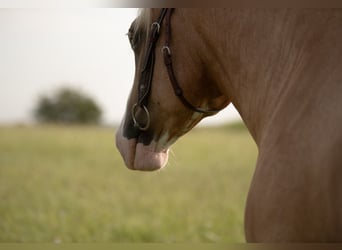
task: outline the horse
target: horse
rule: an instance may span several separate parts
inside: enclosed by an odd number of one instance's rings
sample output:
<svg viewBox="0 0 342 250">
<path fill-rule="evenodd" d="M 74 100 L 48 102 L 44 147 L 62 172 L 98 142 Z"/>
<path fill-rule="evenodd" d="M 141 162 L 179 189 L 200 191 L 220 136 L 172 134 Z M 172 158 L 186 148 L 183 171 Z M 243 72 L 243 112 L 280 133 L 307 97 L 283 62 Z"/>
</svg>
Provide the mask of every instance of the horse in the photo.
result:
<svg viewBox="0 0 342 250">
<path fill-rule="evenodd" d="M 167 164 L 169 147 L 180 137 L 188 132 L 205 117 L 214 115 L 232 102 L 236 108 L 258 148 L 258 156 L 246 203 L 245 214 L 245 234 L 247 242 L 342 242 L 342 236 L 342 120 L 342 11 L 337 9 L 189 9 L 143 9 L 129 28 L 128 37 L 135 55 L 135 76 L 132 90 L 127 102 L 126 111 L 116 135 L 116 144 L 128 168 L 149 171 L 160 169 Z"/>
</svg>

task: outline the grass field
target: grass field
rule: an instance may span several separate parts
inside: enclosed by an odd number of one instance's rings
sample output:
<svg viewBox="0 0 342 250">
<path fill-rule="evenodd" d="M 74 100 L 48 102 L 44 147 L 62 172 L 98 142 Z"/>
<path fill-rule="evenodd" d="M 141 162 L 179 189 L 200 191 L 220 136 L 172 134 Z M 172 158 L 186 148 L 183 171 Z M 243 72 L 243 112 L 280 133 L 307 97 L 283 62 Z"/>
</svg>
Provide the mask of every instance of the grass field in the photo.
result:
<svg viewBox="0 0 342 250">
<path fill-rule="evenodd" d="M 195 129 L 176 143 L 173 148 L 168 166 L 161 171 L 149 173 L 137 172 L 126 169 L 115 146 L 114 139 L 114 129 L 94 127 L 39 126 L 35 127 L 0 127 L 0 242 L 244 242 L 243 223 L 244 205 L 257 154 L 256 147 L 248 133 L 241 125 L 216 128 Z"/>
</svg>

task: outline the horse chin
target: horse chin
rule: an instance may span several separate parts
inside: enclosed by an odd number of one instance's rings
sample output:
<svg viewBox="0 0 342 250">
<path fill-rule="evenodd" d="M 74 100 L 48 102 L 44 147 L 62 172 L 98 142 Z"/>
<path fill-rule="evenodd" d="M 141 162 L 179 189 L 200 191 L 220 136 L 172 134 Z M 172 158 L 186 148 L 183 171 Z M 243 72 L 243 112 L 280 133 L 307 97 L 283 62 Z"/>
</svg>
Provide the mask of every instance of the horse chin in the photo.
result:
<svg viewBox="0 0 342 250">
<path fill-rule="evenodd" d="M 140 144 L 142 143 L 137 143 L 137 139 L 128 139 L 122 136 L 121 130 L 116 135 L 116 144 L 123 158 L 125 163 L 128 168 L 133 170 L 148 171 L 153 171 L 158 170 L 162 168 L 167 164 L 168 160 L 168 149 L 162 150 L 157 150 L 156 143 L 152 142 L 148 145 Z"/>
</svg>

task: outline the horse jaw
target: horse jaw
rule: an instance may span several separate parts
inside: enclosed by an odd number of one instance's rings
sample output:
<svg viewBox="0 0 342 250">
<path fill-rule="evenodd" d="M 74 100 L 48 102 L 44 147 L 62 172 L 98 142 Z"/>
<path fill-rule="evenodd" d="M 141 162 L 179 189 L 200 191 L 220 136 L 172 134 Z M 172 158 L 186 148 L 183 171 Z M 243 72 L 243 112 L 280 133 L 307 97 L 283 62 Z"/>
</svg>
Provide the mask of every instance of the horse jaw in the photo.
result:
<svg viewBox="0 0 342 250">
<path fill-rule="evenodd" d="M 133 170 L 150 171 L 158 170 L 162 168 L 167 164 L 168 160 L 168 148 L 164 149 L 160 149 L 160 145 L 165 144 L 161 141 L 157 142 L 152 141 L 149 145 L 145 145 L 141 143 L 137 143 L 137 139 L 128 139 L 123 136 L 122 126 L 121 125 L 116 134 L 116 145 L 123 158 L 125 163 L 128 168 Z"/>
</svg>

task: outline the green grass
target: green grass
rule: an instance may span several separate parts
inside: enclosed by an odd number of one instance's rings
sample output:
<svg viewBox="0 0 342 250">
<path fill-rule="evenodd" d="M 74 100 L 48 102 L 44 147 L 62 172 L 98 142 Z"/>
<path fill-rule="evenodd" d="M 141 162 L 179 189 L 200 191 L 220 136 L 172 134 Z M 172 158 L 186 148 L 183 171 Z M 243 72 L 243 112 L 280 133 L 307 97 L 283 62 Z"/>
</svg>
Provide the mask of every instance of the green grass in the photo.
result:
<svg viewBox="0 0 342 250">
<path fill-rule="evenodd" d="M 195 129 L 176 143 L 173 147 L 168 166 L 161 171 L 145 173 L 127 170 L 114 144 L 114 129 L 90 127 L 38 126 L 36 127 L 0 127 L 0 242 L 244 242 L 243 224 L 244 206 L 256 158 L 256 148 L 247 131 L 239 126 L 204 129 Z"/>
</svg>

